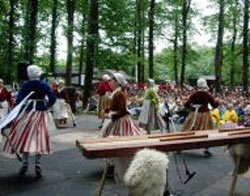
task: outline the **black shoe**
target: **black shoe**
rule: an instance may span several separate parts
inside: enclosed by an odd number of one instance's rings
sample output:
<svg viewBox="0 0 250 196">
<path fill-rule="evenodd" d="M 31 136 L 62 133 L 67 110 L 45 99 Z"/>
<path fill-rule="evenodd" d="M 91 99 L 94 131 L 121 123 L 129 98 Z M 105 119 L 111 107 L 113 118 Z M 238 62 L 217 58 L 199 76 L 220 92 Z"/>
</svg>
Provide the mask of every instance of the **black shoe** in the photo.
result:
<svg viewBox="0 0 250 196">
<path fill-rule="evenodd" d="M 212 155 L 212 153 L 210 151 L 206 150 L 204 152 L 204 156 L 207 157 L 211 157 Z"/>
<path fill-rule="evenodd" d="M 102 125 L 101 125 L 97 128 L 101 129 L 102 127 Z"/>
<path fill-rule="evenodd" d="M 28 166 L 23 166 L 20 168 L 19 175 L 20 177 L 24 176 L 26 173 L 28 169 Z"/>
<path fill-rule="evenodd" d="M 39 178 L 43 177 L 42 176 L 42 170 L 40 166 L 35 166 L 36 177 Z"/>
</svg>

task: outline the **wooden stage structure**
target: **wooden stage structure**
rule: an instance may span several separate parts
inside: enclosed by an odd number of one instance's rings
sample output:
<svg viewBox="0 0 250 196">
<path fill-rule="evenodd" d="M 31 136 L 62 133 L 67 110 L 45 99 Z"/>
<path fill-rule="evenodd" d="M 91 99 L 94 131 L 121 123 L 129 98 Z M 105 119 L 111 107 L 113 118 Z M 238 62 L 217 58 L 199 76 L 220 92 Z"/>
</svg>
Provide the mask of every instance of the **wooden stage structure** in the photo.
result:
<svg viewBox="0 0 250 196">
<path fill-rule="evenodd" d="M 236 127 L 238 128 L 230 129 L 227 128 L 221 129 L 198 131 L 180 132 L 161 134 L 150 135 L 136 136 L 112 136 L 104 138 L 85 138 L 80 140 L 76 140 L 76 145 L 80 150 L 82 152 L 83 156 L 89 159 L 104 158 L 120 157 L 125 156 L 132 156 L 138 151 L 144 148 L 149 148 L 165 152 L 170 152 L 186 150 L 212 147 L 229 145 L 242 144 L 250 143 L 250 128 L 242 127 Z M 235 184 L 236 186 L 238 164 L 236 164 L 232 182 L 231 186 L 230 195 L 234 195 Z M 104 172 L 100 187 L 102 189 L 106 174 L 104 170 Z M 95 195 L 101 195 L 101 189 L 99 193 Z"/>
</svg>

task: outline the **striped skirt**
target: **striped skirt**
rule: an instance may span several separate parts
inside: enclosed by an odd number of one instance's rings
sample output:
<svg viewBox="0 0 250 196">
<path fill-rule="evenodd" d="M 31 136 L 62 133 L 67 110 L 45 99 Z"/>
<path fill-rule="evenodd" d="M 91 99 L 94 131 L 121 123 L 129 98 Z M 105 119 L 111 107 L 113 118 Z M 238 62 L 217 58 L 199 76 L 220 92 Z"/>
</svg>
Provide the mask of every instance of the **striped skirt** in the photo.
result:
<svg viewBox="0 0 250 196">
<path fill-rule="evenodd" d="M 125 116 L 118 119 L 114 121 L 110 120 L 106 123 L 104 125 L 101 131 L 101 133 L 102 137 L 106 137 L 111 135 L 116 136 L 131 136 L 142 135 L 142 131 L 139 127 L 134 124 L 130 116 L 129 115 L 125 115 Z"/>
<path fill-rule="evenodd" d="M 210 112 L 198 112 L 194 125 L 192 129 L 193 130 L 206 130 L 213 129 L 213 125 L 212 118 L 210 114 Z M 191 111 L 188 116 L 187 120 L 183 128 L 182 127 L 182 131 L 192 131 L 190 130 L 193 123 L 193 120 L 195 116 L 195 112 L 193 112 Z"/>
<path fill-rule="evenodd" d="M 9 133 L 8 134 L 8 138 L 11 142 L 15 149 L 19 152 L 24 153 L 22 152 L 37 153 L 44 154 L 51 153 L 50 142 L 49 143 L 48 121 L 48 115 L 47 111 L 31 111 L 27 112 L 28 111 L 21 113 L 13 123 L 13 124 Z M 11 146 L 10 146 L 8 141 L 4 142 L 3 150 L 8 153 L 13 153 Z"/>
</svg>

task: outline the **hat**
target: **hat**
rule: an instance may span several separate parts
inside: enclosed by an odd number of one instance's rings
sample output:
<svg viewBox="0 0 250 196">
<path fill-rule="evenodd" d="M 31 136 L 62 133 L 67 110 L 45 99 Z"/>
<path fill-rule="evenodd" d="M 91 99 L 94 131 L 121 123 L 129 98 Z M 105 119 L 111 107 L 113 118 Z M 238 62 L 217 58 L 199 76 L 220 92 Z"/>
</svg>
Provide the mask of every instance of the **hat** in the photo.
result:
<svg viewBox="0 0 250 196">
<path fill-rule="evenodd" d="M 58 84 L 65 84 L 65 81 L 63 79 L 59 79 Z"/>
<path fill-rule="evenodd" d="M 197 81 L 197 87 L 201 89 L 208 89 L 208 86 L 206 80 L 203 78 L 199 78 Z"/>
<path fill-rule="evenodd" d="M 113 75 L 115 79 L 122 87 L 126 86 L 127 82 L 124 76 L 120 73 L 114 73 Z"/>
<path fill-rule="evenodd" d="M 39 79 L 40 75 L 43 73 L 41 69 L 41 68 L 36 65 L 30 65 L 29 67 L 28 65 L 27 72 L 28 78 L 32 80 L 33 79 Z"/>
<path fill-rule="evenodd" d="M 110 79 L 110 76 L 108 74 L 104 74 L 102 77 L 102 80 L 107 81 L 111 80 Z"/>
<path fill-rule="evenodd" d="M 150 85 L 150 86 L 154 86 L 155 84 L 155 83 L 154 79 L 150 78 L 149 77 L 148 81 Z"/>
</svg>

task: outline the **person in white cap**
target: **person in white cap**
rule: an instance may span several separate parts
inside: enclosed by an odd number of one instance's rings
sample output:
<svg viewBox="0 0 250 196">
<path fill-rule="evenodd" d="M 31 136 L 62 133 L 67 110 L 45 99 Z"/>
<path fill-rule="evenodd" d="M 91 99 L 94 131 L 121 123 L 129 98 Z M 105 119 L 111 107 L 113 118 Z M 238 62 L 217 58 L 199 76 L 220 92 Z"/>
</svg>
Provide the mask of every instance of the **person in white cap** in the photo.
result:
<svg viewBox="0 0 250 196">
<path fill-rule="evenodd" d="M 2 80 L 0 77 L 0 120 L 2 120 L 7 114 L 9 109 L 12 105 L 12 102 L 11 95 L 6 88 L 4 84 L 3 78 Z"/>
<path fill-rule="evenodd" d="M 102 80 L 98 86 L 97 93 L 99 94 L 98 107 L 98 117 L 102 119 L 103 119 L 101 125 L 100 124 L 99 128 L 102 128 L 102 125 L 104 121 L 104 117 L 103 115 L 105 114 L 105 110 L 109 110 L 110 108 L 110 100 L 109 96 L 110 96 L 112 90 L 111 89 L 109 84 L 110 78 L 111 77 L 107 74 L 105 74 L 102 76 Z"/>
<path fill-rule="evenodd" d="M 206 80 L 203 78 L 201 78 L 197 80 L 197 86 L 198 90 L 191 95 L 188 100 L 184 105 L 187 108 L 191 108 L 191 110 L 188 115 L 187 120 L 183 128 L 182 127 L 182 131 L 205 130 L 209 130 L 213 129 L 213 125 L 212 118 L 210 114 L 208 106 L 209 104 L 214 108 L 218 107 L 219 103 L 219 102 L 215 100 L 213 96 L 208 92 L 208 86 Z M 206 157 L 210 157 L 212 154 L 207 150 L 209 149 L 205 149 L 204 154 Z"/>
<path fill-rule="evenodd" d="M 162 132 L 165 132 L 166 126 L 166 124 L 158 111 L 159 109 L 160 98 L 159 97 L 155 89 L 154 88 L 155 83 L 153 79 L 148 79 L 149 87 L 146 92 L 144 97 L 144 101 L 141 112 L 139 118 L 139 122 L 140 126 L 144 127 L 148 134 L 151 134 L 151 130 L 161 129 Z"/>
<path fill-rule="evenodd" d="M 116 136 L 134 136 L 143 134 L 140 128 L 134 124 L 131 118 L 127 109 L 127 97 L 123 89 L 126 87 L 127 82 L 124 76 L 120 73 L 114 73 L 110 81 L 110 86 L 113 91 L 111 95 L 111 102 L 110 111 L 105 112 L 109 112 L 104 115 L 110 120 L 106 120 L 101 131 L 101 137 Z M 112 159 L 115 165 L 114 171 L 115 177 L 117 183 L 122 183 L 124 174 L 131 160 L 131 157 L 125 157 L 123 158 L 116 158 Z"/>
<path fill-rule="evenodd" d="M 53 116 L 55 120 L 55 122 L 57 126 L 64 125 L 67 123 L 67 118 L 68 120 L 69 116 L 67 105 L 69 102 L 68 95 L 65 87 L 65 83 L 63 79 L 61 79 L 58 81 L 58 85 L 57 88 L 54 89 L 54 92 L 56 96 L 56 102 L 53 107 Z"/>
<path fill-rule="evenodd" d="M 102 129 L 103 136 L 115 135 L 120 136 L 136 135 L 140 135 L 142 131 L 138 128 L 140 127 L 135 126 L 131 118 L 127 109 L 127 97 L 124 91 L 124 89 L 126 86 L 127 82 L 124 76 L 120 73 L 114 73 L 112 78 L 109 83 L 112 90 L 113 91 L 111 95 L 111 102 L 110 111 L 106 110 L 105 117 L 107 117 L 111 119 L 111 120 L 110 124 Z"/>
<path fill-rule="evenodd" d="M 55 102 L 56 98 L 50 86 L 45 82 L 40 80 L 40 76 L 42 72 L 41 68 L 35 65 L 30 65 L 27 70 L 29 81 L 23 84 L 19 92 L 16 100 L 16 104 L 18 104 L 24 99 L 32 92 L 33 93 L 28 99 L 24 107 L 14 121 L 12 125 L 11 129 L 8 134 L 8 138 L 12 145 L 6 140 L 3 146 L 3 150 L 8 153 L 13 153 L 13 147 L 19 152 L 23 154 L 23 164 L 18 175 L 23 176 L 27 172 L 29 164 L 29 155 L 34 152 L 35 156 L 35 170 L 37 177 L 41 177 L 41 155 L 51 153 L 51 149 L 49 139 L 49 130 L 48 121 L 49 119 L 48 110 Z"/>
</svg>

